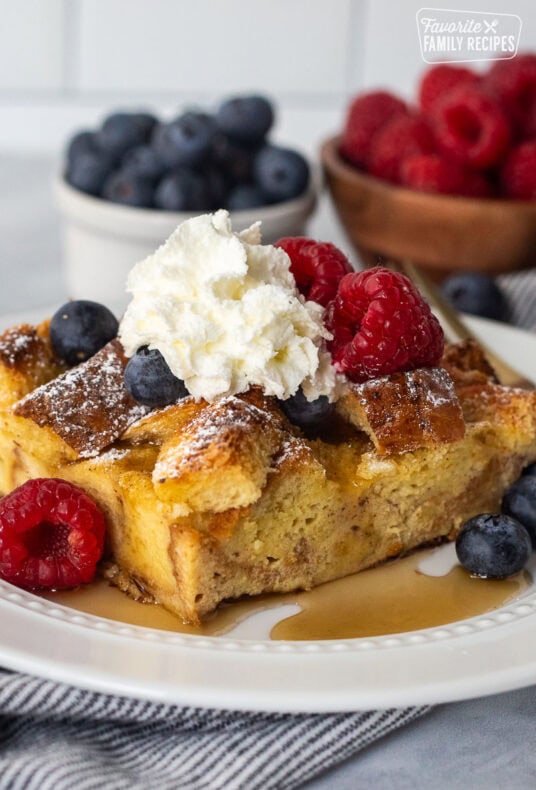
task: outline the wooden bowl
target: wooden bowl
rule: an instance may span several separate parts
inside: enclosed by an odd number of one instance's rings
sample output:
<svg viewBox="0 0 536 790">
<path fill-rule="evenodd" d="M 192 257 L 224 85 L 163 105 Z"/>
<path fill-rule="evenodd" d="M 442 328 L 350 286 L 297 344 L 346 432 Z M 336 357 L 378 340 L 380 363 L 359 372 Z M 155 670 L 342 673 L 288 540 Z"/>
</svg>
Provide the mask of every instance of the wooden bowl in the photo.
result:
<svg viewBox="0 0 536 790">
<path fill-rule="evenodd" d="M 425 193 L 394 186 L 363 173 L 344 161 L 339 153 L 339 137 L 333 137 L 322 145 L 321 156 L 327 182 L 339 217 L 349 237 L 365 263 L 377 262 L 379 257 L 410 260 L 439 278 L 452 271 L 477 270 L 493 274 L 536 266 L 536 201 L 510 201 L 491 199 L 476 199 Z"/>
</svg>

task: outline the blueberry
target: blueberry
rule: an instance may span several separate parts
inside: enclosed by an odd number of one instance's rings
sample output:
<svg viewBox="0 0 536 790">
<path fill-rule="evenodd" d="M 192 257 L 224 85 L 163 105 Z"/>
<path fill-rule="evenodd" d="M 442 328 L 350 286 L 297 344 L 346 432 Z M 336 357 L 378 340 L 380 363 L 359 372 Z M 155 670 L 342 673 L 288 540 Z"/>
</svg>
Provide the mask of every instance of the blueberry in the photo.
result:
<svg viewBox="0 0 536 790">
<path fill-rule="evenodd" d="M 176 402 L 189 394 L 183 382 L 172 373 L 160 351 L 143 346 L 136 353 L 128 362 L 125 371 L 125 387 L 132 397 L 138 402 L 151 408 L 162 407 Z"/>
<path fill-rule="evenodd" d="M 227 180 L 221 170 L 214 165 L 210 163 L 198 171 L 205 183 L 205 187 L 208 193 L 208 197 L 210 204 L 210 208 L 215 209 L 220 209 L 226 205 L 228 188 Z"/>
<path fill-rule="evenodd" d="M 105 199 L 115 203 L 135 207 L 148 208 L 153 205 L 154 190 L 153 185 L 150 179 L 144 178 L 123 170 L 119 170 L 111 174 L 103 186 L 102 195 Z"/>
<path fill-rule="evenodd" d="M 123 171 L 143 178 L 155 180 L 160 178 L 164 174 L 165 166 L 159 158 L 155 150 L 149 145 L 142 145 L 131 149 L 123 156 L 121 163 L 121 168 Z"/>
<path fill-rule="evenodd" d="M 526 565 L 531 553 L 531 543 L 529 535 L 525 527 L 513 518 L 503 515 L 482 514 L 471 519 L 464 524 L 456 540 L 456 552 L 460 562 L 471 574 L 484 578 L 503 578 L 519 572 Z"/>
<path fill-rule="evenodd" d="M 74 135 L 69 141 L 66 152 L 66 159 L 68 164 L 70 165 L 77 159 L 80 154 L 99 152 L 98 138 L 96 133 L 87 130 L 83 130 Z"/>
<path fill-rule="evenodd" d="M 100 195 L 104 184 L 112 169 L 113 163 L 108 154 L 97 150 L 93 151 L 88 150 L 84 151 L 79 151 L 72 159 L 67 168 L 66 175 L 66 179 L 72 186 L 81 191 L 93 195 Z"/>
<path fill-rule="evenodd" d="M 145 142 L 149 141 L 153 131 L 158 122 L 155 116 L 149 113 L 139 112 L 132 115 L 135 122 L 141 130 Z"/>
<path fill-rule="evenodd" d="M 522 475 L 525 476 L 536 476 L 536 463 L 533 463 L 523 469 Z"/>
<path fill-rule="evenodd" d="M 210 193 L 206 181 L 201 174 L 185 168 L 178 168 L 161 180 L 156 189 L 154 202 L 158 208 L 170 211 L 200 211 L 209 210 L 212 206 Z"/>
<path fill-rule="evenodd" d="M 507 306 L 505 298 L 495 281 L 489 276 L 482 273 L 470 272 L 455 275 L 448 278 L 443 284 L 442 289 L 445 296 L 454 307 L 463 312 L 496 320 L 504 320 L 507 312 Z"/>
<path fill-rule="evenodd" d="M 253 184 L 239 184 L 232 189 L 228 195 L 226 207 L 232 211 L 246 210 L 265 206 L 268 202 L 265 195 L 259 187 Z"/>
<path fill-rule="evenodd" d="M 200 164 L 209 154 L 216 129 L 213 118 L 206 113 L 194 112 L 187 112 L 170 123 L 160 124 L 156 127 L 152 137 L 152 144 L 159 157 L 167 167 L 171 167 Z"/>
<path fill-rule="evenodd" d="M 64 304 L 52 317 L 50 325 L 50 338 L 52 346 L 56 355 L 70 365 L 75 365 L 88 359 L 96 353 L 109 342 L 117 336 L 118 328 L 118 321 L 109 309 L 98 303 L 86 300 L 76 300 Z"/>
<path fill-rule="evenodd" d="M 216 116 L 218 127 L 230 138 L 238 142 L 247 143 L 260 143 L 266 136 L 274 121 L 274 113 L 272 105 L 267 99 L 261 96 L 241 96 L 228 99 L 220 106 Z"/>
<path fill-rule="evenodd" d="M 112 114 L 105 119 L 100 130 L 98 139 L 101 148 L 117 158 L 121 157 L 129 149 L 142 144 L 146 141 L 146 136 L 142 124 L 136 120 L 136 114 L 120 112 Z"/>
<path fill-rule="evenodd" d="M 309 179 L 309 168 L 307 162 L 298 152 L 274 146 L 268 145 L 261 149 L 255 160 L 254 167 L 255 181 L 271 202 L 280 202 L 292 199 L 303 193 L 307 186 Z"/>
<path fill-rule="evenodd" d="M 531 538 L 533 544 L 536 548 L 536 477 L 530 474 L 526 474 L 512 484 L 505 494 L 502 501 L 502 511 L 508 515 L 518 520 L 527 530 Z"/>
<path fill-rule="evenodd" d="M 255 156 L 259 148 L 244 146 L 233 142 L 223 134 L 219 134 L 214 138 L 212 146 L 212 158 L 214 162 L 222 171 L 227 179 L 231 184 L 250 183 L 253 179 L 253 171 Z"/>
<path fill-rule="evenodd" d="M 306 431 L 318 431 L 322 426 L 330 417 L 333 411 L 333 406 L 325 396 L 321 396 L 313 401 L 308 401 L 300 387 L 296 394 L 285 400 L 278 401 L 280 407 L 287 417 L 289 421 Z"/>
</svg>

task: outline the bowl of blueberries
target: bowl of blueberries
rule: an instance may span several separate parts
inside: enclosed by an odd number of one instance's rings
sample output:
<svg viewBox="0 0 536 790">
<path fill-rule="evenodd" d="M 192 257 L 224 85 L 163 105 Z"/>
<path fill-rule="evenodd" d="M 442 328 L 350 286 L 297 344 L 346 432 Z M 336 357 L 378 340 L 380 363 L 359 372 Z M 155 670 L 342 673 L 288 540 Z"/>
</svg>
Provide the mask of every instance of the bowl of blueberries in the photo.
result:
<svg viewBox="0 0 536 790">
<path fill-rule="evenodd" d="M 263 96 L 246 95 L 226 99 L 214 113 L 190 109 L 172 120 L 162 120 L 147 112 L 115 112 L 105 118 L 99 129 L 78 131 L 67 144 L 63 170 L 56 183 L 57 201 L 62 215 L 67 284 L 70 296 L 104 300 L 121 306 L 126 302 L 125 279 L 133 265 L 154 251 L 184 219 L 222 208 L 230 210 L 234 229 L 240 231 L 258 220 L 262 221 L 263 241 L 270 243 L 283 236 L 303 235 L 306 223 L 314 209 L 317 189 L 309 163 L 300 152 L 274 144 L 267 138 L 275 120 L 273 104 Z"/>
</svg>

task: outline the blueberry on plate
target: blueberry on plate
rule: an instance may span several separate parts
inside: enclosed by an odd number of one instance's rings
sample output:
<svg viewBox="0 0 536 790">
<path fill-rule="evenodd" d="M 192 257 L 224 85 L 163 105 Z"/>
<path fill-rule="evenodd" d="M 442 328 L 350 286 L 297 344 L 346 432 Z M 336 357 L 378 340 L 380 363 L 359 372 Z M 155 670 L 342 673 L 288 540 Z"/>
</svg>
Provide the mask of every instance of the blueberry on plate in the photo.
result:
<svg viewBox="0 0 536 790">
<path fill-rule="evenodd" d="M 321 396 L 313 401 L 308 401 L 300 387 L 296 393 L 287 399 L 278 401 L 280 407 L 291 423 L 301 428 L 306 432 L 311 430 L 316 431 L 327 421 L 332 414 L 333 410 L 333 406 L 325 396 Z"/>
<path fill-rule="evenodd" d="M 199 112 L 186 112 L 172 122 L 160 124 L 155 128 L 152 138 L 152 145 L 160 158 L 167 167 L 199 165 L 209 154 L 216 129 L 212 116 Z"/>
<path fill-rule="evenodd" d="M 156 180 L 162 177 L 166 169 L 156 152 L 150 145 L 145 144 L 133 148 L 126 152 L 121 161 L 121 167 L 122 171 L 145 179 Z"/>
<path fill-rule="evenodd" d="M 143 124 L 138 121 L 136 114 L 131 113 L 119 112 L 109 115 L 103 122 L 99 135 L 99 144 L 101 148 L 109 153 L 113 156 L 119 158 L 129 149 L 142 144 L 146 141 L 146 132 L 144 131 Z"/>
<path fill-rule="evenodd" d="M 69 365 L 76 365 L 88 359 L 96 353 L 117 336 L 118 328 L 118 321 L 108 308 L 98 303 L 87 300 L 75 300 L 65 304 L 57 310 L 51 320 L 50 327 L 50 339 L 55 354 Z"/>
<path fill-rule="evenodd" d="M 200 211 L 209 210 L 212 206 L 212 200 L 207 183 L 203 175 L 186 168 L 178 168 L 162 179 L 155 190 L 154 202 L 156 207 L 168 211 Z"/>
<path fill-rule="evenodd" d="M 303 156 L 295 151 L 271 145 L 267 145 L 259 151 L 255 160 L 254 167 L 255 181 L 265 194 L 270 202 L 283 202 L 301 195 L 305 190 L 309 181 L 309 167 Z"/>
<path fill-rule="evenodd" d="M 531 553 L 531 540 L 525 527 L 515 519 L 505 515 L 482 514 L 471 519 L 464 524 L 456 540 L 456 552 L 461 565 L 472 574 L 483 578 L 498 579 L 507 577 L 520 571 L 526 565 Z"/>
<path fill-rule="evenodd" d="M 110 173 L 113 166 L 113 162 L 108 154 L 99 150 L 80 150 L 68 163 L 67 170 L 65 175 L 67 182 L 75 188 L 88 194 L 97 196 L 101 194 L 104 184 Z"/>
<path fill-rule="evenodd" d="M 220 133 L 216 135 L 212 143 L 211 156 L 212 160 L 222 171 L 227 179 L 231 184 L 250 183 L 253 179 L 253 175 L 254 161 L 259 147 L 244 146 L 230 140 L 227 136 Z"/>
<path fill-rule="evenodd" d="M 99 152 L 98 137 L 96 133 L 88 130 L 82 130 L 74 135 L 69 142 L 66 151 L 66 159 L 68 164 L 70 165 L 77 159 L 80 154 Z"/>
<path fill-rule="evenodd" d="M 459 311 L 496 320 L 504 320 L 507 313 L 507 306 L 505 297 L 493 278 L 483 273 L 475 272 L 468 272 L 451 276 L 442 284 L 442 291 L 450 303 Z"/>
<path fill-rule="evenodd" d="M 274 118 L 273 106 L 269 100 L 262 96 L 235 96 L 222 103 L 216 115 L 216 121 L 220 129 L 231 139 L 241 143 L 257 144 L 263 141 L 273 124 Z"/>
<path fill-rule="evenodd" d="M 527 530 L 531 538 L 533 544 L 536 548 L 536 477 L 531 474 L 525 474 L 511 485 L 504 495 L 502 502 L 502 511 L 506 514 L 518 520 Z"/>
<path fill-rule="evenodd" d="M 154 189 L 152 181 L 124 170 L 120 170 L 111 174 L 104 184 L 102 191 L 103 198 L 112 202 L 133 207 L 148 208 L 153 205 Z"/>
<path fill-rule="evenodd" d="M 237 184 L 229 193 L 226 206 L 231 211 L 237 211 L 258 208 L 266 205 L 268 201 L 262 190 L 256 184 Z"/>
<path fill-rule="evenodd" d="M 143 346 L 136 353 L 127 364 L 124 376 L 125 386 L 130 395 L 140 404 L 153 408 L 162 407 L 176 402 L 189 394 L 183 382 L 172 373 L 160 351 Z"/>
</svg>

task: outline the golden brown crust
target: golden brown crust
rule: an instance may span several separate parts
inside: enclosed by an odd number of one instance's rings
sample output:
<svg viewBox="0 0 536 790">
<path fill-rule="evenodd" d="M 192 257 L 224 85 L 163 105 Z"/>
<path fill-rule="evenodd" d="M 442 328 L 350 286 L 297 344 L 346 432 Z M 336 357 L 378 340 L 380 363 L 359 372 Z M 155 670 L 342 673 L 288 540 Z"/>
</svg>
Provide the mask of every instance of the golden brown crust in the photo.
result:
<svg viewBox="0 0 536 790">
<path fill-rule="evenodd" d="M 536 391 L 529 391 L 504 387 L 498 384 L 489 383 L 485 384 L 476 384 L 464 387 L 459 392 L 465 419 L 467 423 L 486 422 L 491 422 L 511 427 L 529 433 L 534 429 L 536 418 Z"/>
<path fill-rule="evenodd" d="M 27 324 L 23 324 L 6 330 L 0 336 L 0 364 L 6 367 L 24 372 L 35 369 L 40 366 L 45 367 L 46 365 L 53 366 L 56 361 L 48 337 L 49 321 L 35 327 Z"/>
<path fill-rule="evenodd" d="M 230 397 L 205 406 L 191 421 L 182 426 L 182 430 L 173 434 L 163 444 L 153 472 L 153 482 L 158 497 L 166 501 L 181 501 L 193 510 L 219 512 L 248 505 L 259 498 L 268 475 L 272 458 L 280 446 L 282 439 L 281 419 L 276 419 L 267 404 L 264 409 L 239 397 Z"/>
<path fill-rule="evenodd" d="M 160 445 L 172 435 L 179 434 L 182 428 L 205 409 L 207 405 L 206 401 L 195 402 L 193 398 L 187 397 L 175 404 L 152 411 L 130 425 L 122 436 L 122 440 L 134 445 L 148 443 Z"/>
<path fill-rule="evenodd" d="M 120 343 L 114 339 L 90 359 L 35 390 L 16 405 L 13 412 L 18 416 L 30 419 L 41 427 L 49 428 L 80 455 L 84 457 L 95 455 L 121 437 L 128 426 L 145 414 L 146 410 L 134 401 L 124 387 L 124 370 L 127 361 Z"/>
<path fill-rule="evenodd" d="M 464 435 L 464 423 L 462 411 L 452 380 L 445 369 L 434 368 L 394 374 L 360 384 L 351 384 L 347 392 L 337 404 L 337 411 L 354 425 L 368 434 L 372 440 L 379 455 L 401 454 L 421 448 L 461 440 Z"/>
<path fill-rule="evenodd" d="M 0 335 L 0 406 L 5 407 L 17 401 L 39 386 L 55 378 L 66 369 L 55 356 L 49 338 L 49 322 L 46 321 L 36 327 L 25 324 L 8 329 Z"/>
<path fill-rule="evenodd" d="M 132 599 L 140 603 L 155 604 L 154 596 L 147 592 L 142 581 L 138 579 L 132 574 L 127 573 L 114 562 L 106 562 L 101 565 L 99 570 L 102 576 L 112 584 L 126 594 Z"/>
<path fill-rule="evenodd" d="M 459 343 L 446 345 L 442 361 L 442 365 L 450 374 L 456 386 L 465 386 L 475 384 L 498 383 L 495 372 L 486 357 L 480 345 L 474 340 L 469 339 Z"/>
</svg>

